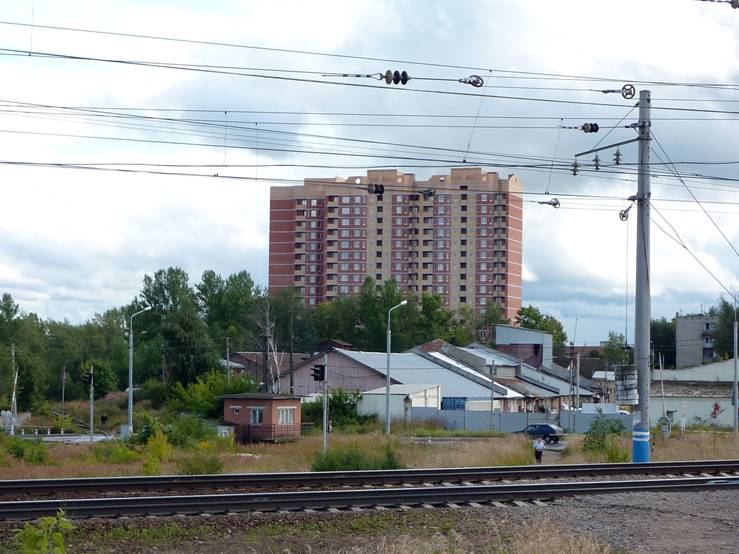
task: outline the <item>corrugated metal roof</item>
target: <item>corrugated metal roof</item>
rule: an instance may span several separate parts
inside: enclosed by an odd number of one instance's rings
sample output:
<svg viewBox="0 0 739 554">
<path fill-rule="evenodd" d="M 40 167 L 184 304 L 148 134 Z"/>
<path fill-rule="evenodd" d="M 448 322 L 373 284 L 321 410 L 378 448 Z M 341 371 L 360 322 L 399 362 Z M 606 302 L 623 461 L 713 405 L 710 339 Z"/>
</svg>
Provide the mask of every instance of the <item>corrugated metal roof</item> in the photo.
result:
<svg viewBox="0 0 739 554">
<path fill-rule="evenodd" d="M 426 384 L 393 384 L 390 388 L 390 394 L 393 395 L 397 394 L 400 395 L 405 395 L 419 393 L 431 389 L 437 389 L 440 385 Z M 368 391 L 362 392 L 362 395 L 382 395 L 386 394 L 386 387 L 381 387 Z"/>
<path fill-rule="evenodd" d="M 522 377 L 541 383 L 544 385 L 557 388 L 560 392 L 560 395 L 570 395 L 570 386 L 569 382 L 554 376 L 545 373 L 527 364 L 523 363 L 511 356 L 506 355 L 488 347 L 475 345 L 477 346 L 471 347 L 463 348 L 464 351 L 482 358 L 486 360 L 486 363 L 494 363 L 502 365 L 520 365 Z M 581 387 L 579 391 L 580 396 L 593 396 L 592 392 Z"/>
<path fill-rule="evenodd" d="M 486 365 L 490 365 L 492 364 L 504 366 L 516 366 L 521 362 L 515 358 L 491 349 L 479 347 L 462 347 L 460 350 L 478 357 L 484 360 Z"/>
<path fill-rule="evenodd" d="M 490 398 L 490 389 L 453 372 L 434 362 L 414 353 L 392 353 L 390 363 L 390 369 L 391 377 L 403 384 L 426 384 L 431 383 L 441 386 L 443 397 Z M 386 353 L 375 352 L 350 351 L 337 348 L 335 351 L 377 371 L 385 376 L 386 370 Z"/>
<path fill-rule="evenodd" d="M 496 378 L 496 382 L 503 384 L 503 385 L 516 391 L 525 396 L 539 398 L 553 398 L 559 396 L 557 393 L 541 388 L 533 384 L 514 378 Z"/>
<path fill-rule="evenodd" d="M 447 355 L 440 352 L 428 352 L 428 354 L 444 362 L 454 366 L 466 372 L 475 377 L 484 379 L 487 383 L 491 382 L 489 377 Z M 499 380 L 496 378 L 495 383 L 503 389 L 504 389 L 506 393 L 505 398 L 521 398 L 523 395 L 511 389 L 500 384 Z"/>
</svg>

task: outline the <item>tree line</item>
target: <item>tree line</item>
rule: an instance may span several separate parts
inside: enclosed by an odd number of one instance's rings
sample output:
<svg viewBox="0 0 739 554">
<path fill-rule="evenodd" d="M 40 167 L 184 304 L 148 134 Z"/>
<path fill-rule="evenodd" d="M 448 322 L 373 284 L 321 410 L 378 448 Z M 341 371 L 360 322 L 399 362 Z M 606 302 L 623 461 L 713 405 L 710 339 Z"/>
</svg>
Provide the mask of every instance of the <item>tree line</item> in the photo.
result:
<svg viewBox="0 0 739 554">
<path fill-rule="evenodd" d="M 392 280 L 377 288 L 371 279 L 366 280 L 359 294 L 323 303 L 311 310 L 303 304 L 296 290 L 288 288 L 273 296 L 257 285 L 247 271 L 242 271 L 225 277 L 211 270 L 205 271 L 198 282 L 191 284 L 189 275 L 182 268 L 170 267 L 145 276 L 139 293 L 126 305 L 109 309 L 80 324 L 41 318 L 36 314 L 23 312 L 9 293 L 0 296 L 0 407 L 9 408 L 12 387 L 11 346 L 15 345 L 15 358 L 18 369 L 18 409 L 37 409 L 49 401 L 61 399 L 62 375 L 65 371 L 65 396 L 67 400 L 86 399 L 88 392 L 86 374 L 94 367 L 96 397 L 128 387 L 128 335 L 131 315 L 147 307 L 151 309 L 134 317 L 134 383 L 142 384 L 148 381 L 164 381 L 171 387 L 188 384 L 220 367 L 219 360 L 224 359 L 227 340 L 231 351 L 262 351 L 266 336 L 272 351 L 312 352 L 316 344 L 323 340 L 342 339 L 363 350 L 384 350 L 387 310 L 404 299 L 408 302 L 405 309 L 393 311 L 393 351 L 402 351 L 438 337 L 460 346 L 474 341 L 479 330 L 505 321 L 498 309 L 491 307 L 481 315 L 468 308 L 452 311 L 444 309 L 442 300 L 438 295 L 424 294 L 419 296 L 401 291 Z"/>
</svg>

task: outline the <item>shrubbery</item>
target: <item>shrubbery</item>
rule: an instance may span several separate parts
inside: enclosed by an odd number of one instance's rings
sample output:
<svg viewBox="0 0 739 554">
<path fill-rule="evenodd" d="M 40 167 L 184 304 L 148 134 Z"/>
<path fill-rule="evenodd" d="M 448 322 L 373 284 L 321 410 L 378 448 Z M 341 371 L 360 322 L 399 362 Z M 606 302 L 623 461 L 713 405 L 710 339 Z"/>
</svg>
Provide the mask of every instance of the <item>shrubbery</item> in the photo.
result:
<svg viewBox="0 0 739 554">
<path fill-rule="evenodd" d="M 17 532 L 14 537 L 16 543 L 24 554 L 66 554 L 65 536 L 74 528 L 73 523 L 66 518 L 63 511 L 60 509 L 55 517 L 43 517 L 36 524 L 26 523 L 23 529 Z"/>
<path fill-rule="evenodd" d="M 95 460 L 102 463 L 117 464 L 128 464 L 139 460 L 139 454 L 133 450 L 123 441 L 114 440 L 112 441 L 106 441 L 95 445 L 92 450 L 92 454 Z"/>
<path fill-rule="evenodd" d="M 214 474 L 222 472 L 223 468 L 223 464 L 217 453 L 210 451 L 199 451 L 192 455 L 181 458 L 177 461 L 178 468 L 180 474 L 189 475 Z"/>
<path fill-rule="evenodd" d="M 360 416 L 357 412 L 357 405 L 362 393 L 358 391 L 353 391 L 349 392 L 339 389 L 331 391 L 329 395 L 329 413 L 330 420 L 334 426 L 352 426 L 369 422 L 374 419 L 372 416 Z M 315 426 L 320 428 L 323 423 L 323 399 L 320 398 L 313 402 L 309 402 L 301 404 L 301 420 L 304 422 L 312 422 Z"/>
<path fill-rule="evenodd" d="M 208 417 L 217 418 L 223 415 L 223 395 L 250 392 L 254 392 L 258 389 L 256 383 L 247 376 L 233 376 L 229 385 L 227 376 L 224 372 L 211 371 L 185 387 L 180 383 L 175 383 L 171 390 L 171 399 L 168 406 L 172 411 L 193 413 Z"/>
<path fill-rule="evenodd" d="M 323 471 L 340 471 L 386 469 L 404 469 L 405 466 L 400 459 L 396 449 L 389 444 L 385 445 L 384 451 L 378 454 L 370 454 L 360 449 L 358 445 L 352 443 L 351 445 L 331 448 L 324 453 L 320 453 L 313 463 L 311 469 L 318 472 Z"/>
<path fill-rule="evenodd" d="M 625 428 L 623 424 L 620 420 L 609 420 L 602 415 L 592 422 L 583 442 L 583 451 L 590 460 L 602 460 L 608 463 L 613 463 L 626 462 L 630 460 L 630 455 L 627 449 L 622 445 L 622 438 L 625 432 Z"/>
<path fill-rule="evenodd" d="M 31 464 L 42 465 L 49 463 L 48 446 L 40 440 L 32 440 L 15 437 L 11 437 L 5 442 L 4 446 L 7 452 L 16 459 L 24 461 Z"/>
</svg>

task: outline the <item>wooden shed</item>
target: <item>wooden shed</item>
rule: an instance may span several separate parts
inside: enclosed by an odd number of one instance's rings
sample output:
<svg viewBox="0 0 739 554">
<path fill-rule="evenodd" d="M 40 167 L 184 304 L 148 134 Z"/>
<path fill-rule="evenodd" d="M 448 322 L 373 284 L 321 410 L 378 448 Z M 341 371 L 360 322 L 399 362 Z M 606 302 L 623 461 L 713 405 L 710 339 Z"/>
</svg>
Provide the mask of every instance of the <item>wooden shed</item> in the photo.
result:
<svg viewBox="0 0 739 554">
<path fill-rule="evenodd" d="M 241 393 L 224 395 L 224 422 L 234 426 L 236 439 L 241 442 L 292 440 L 300 437 L 301 425 L 301 397 L 295 396 L 267 393 Z"/>
</svg>

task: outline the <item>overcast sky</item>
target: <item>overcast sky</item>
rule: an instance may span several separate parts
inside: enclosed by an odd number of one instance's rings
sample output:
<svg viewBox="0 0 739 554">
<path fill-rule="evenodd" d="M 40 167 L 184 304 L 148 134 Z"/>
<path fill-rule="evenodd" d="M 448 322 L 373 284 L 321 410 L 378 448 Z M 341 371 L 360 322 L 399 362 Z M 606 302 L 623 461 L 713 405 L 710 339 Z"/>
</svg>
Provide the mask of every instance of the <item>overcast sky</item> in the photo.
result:
<svg viewBox="0 0 739 554">
<path fill-rule="evenodd" d="M 290 179 L 357 175 L 361 167 L 398 164 L 390 159 L 276 152 L 295 148 L 455 159 L 464 157 L 489 161 L 488 170 L 519 174 L 528 193 L 549 191 L 562 202 L 559 210 L 534 203 L 547 197 L 527 195 L 524 212 L 524 300 L 559 318 L 577 344 L 595 344 L 613 330 L 633 332 L 633 284 L 636 217 L 620 222 L 618 215 L 637 188 L 633 176 L 609 172 L 598 175 L 497 167 L 492 152 L 552 159 L 571 162 L 574 153 L 588 149 L 604 136 L 557 128 L 592 121 L 608 128 L 627 115 L 634 101 L 596 91 L 636 80 L 739 84 L 739 12 L 724 4 L 689 0 L 545 1 L 252 2 L 22 0 L 0 3 L 0 20 L 463 66 L 481 70 L 433 67 L 0 25 L 0 49 L 176 64 L 201 64 L 255 68 L 248 72 L 266 74 L 265 68 L 313 71 L 318 74 L 268 73 L 272 75 L 376 85 L 378 81 L 322 77 L 322 73 L 379 73 L 390 67 L 418 77 L 460 78 L 479 72 L 488 85 L 480 90 L 456 82 L 412 81 L 406 88 L 617 104 L 612 107 L 401 91 L 391 85 L 382 90 L 33 56 L 1 55 L 0 160 L 62 163 L 243 164 L 260 167 L 154 168 L 158 171 L 180 171 L 257 178 L 239 180 L 0 165 L 0 292 L 10 292 L 25 311 L 78 323 L 103 310 L 126 303 L 139 291 L 143 275 L 171 265 L 183 266 L 196 282 L 205 268 L 225 274 L 245 269 L 264 287 L 267 283 L 269 178 Z M 652 90 L 653 106 L 728 111 L 734 114 L 654 110 L 653 133 L 673 161 L 739 162 L 739 96 L 736 89 L 636 85 Z M 652 312 L 654 317 L 697 311 L 717 300 L 723 288 L 681 247 L 652 226 Z M 687 245 L 728 289 L 739 290 L 739 258 L 696 203 L 685 189 L 676 179 L 653 178 L 653 201 Z M 739 248 L 739 183 L 690 178 L 686 180 L 733 246 Z M 213 119 L 212 127 L 175 126 L 167 122 L 73 116 L 68 110 L 8 107 L 7 102 L 95 108 L 160 108 L 140 114 L 158 117 Z M 271 130 L 460 149 L 455 153 L 332 141 L 324 138 L 272 134 Z M 501 70 L 614 78 L 608 83 L 542 79 L 513 79 Z M 738 164 L 678 165 L 680 172 L 739 178 Z M 394 118 L 309 115 L 305 112 L 395 113 Z M 617 128 L 604 140 L 603 145 L 634 138 L 634 130 Z M 327 125 L 358 122 L 433 125 L 437 127 Z M 446 169 L 400 167 L 423 178 Z M 625 163 L 636 162 L 636 144 L 621 147 Z M 357 168 L 278 167 L 274 164 L 353 166 Z M 411 114 L 465 115 L 469 118 L 419 118 Z M 247 114 L 234 111 L 292 111 L 298 114 Z M 140 141 L 195 142 L 211 146 L 175 145 Z M 492 116 L 537 116 L 541 119 L 501 119 Z M 164 111 L 208 108 L 217 112 Z M 607 196 L 613 199 L 575 197 L 571 194 Z M 613 150 L 599 154 L 609 164 Z M 623 123 L 636 121 L 636 109 Z"/>
</svg>

